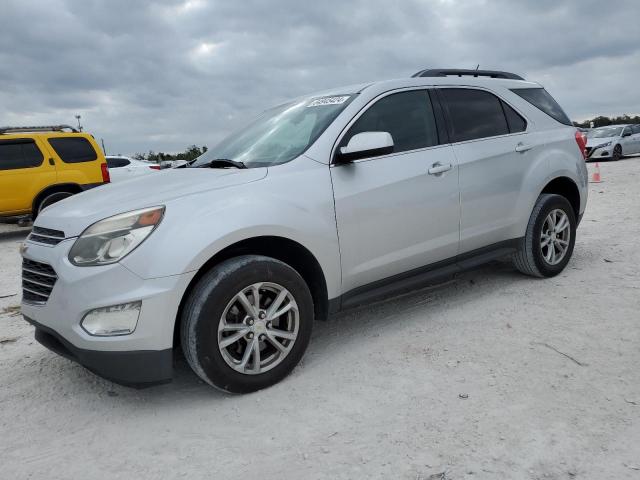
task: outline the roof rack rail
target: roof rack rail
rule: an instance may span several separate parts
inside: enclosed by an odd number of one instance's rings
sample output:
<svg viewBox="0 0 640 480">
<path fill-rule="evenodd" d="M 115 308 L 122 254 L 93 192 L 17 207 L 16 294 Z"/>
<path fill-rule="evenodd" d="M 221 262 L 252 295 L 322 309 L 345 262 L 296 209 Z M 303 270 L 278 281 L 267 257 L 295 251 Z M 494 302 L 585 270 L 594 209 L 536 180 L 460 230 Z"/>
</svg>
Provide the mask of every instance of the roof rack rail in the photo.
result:
<svg viewBox="0 0 640 480">
<path fill-rule="evenodd" d="M 516 74 L 502 71 L 484 70 L 460 69 L 425 69 L 416 73 L 411 77 L 436 77 L 457 76 L 461 77 L 463 76 L 484 77 L 519 80 L 525 80 L 524 78 Z"/>
<path fill-rule="evenodd" d="M 78 130 L 68 125 L 61 124 L 61 125 L 38 126 L 34 126 L 14 127 L 10 126 L 0 127 L 0 134 L 16 133 L 25 132 L 35 132 L 58 131 L 62 131 L 68 129 L 74 133 L 78 133 Z"/>
</svg>

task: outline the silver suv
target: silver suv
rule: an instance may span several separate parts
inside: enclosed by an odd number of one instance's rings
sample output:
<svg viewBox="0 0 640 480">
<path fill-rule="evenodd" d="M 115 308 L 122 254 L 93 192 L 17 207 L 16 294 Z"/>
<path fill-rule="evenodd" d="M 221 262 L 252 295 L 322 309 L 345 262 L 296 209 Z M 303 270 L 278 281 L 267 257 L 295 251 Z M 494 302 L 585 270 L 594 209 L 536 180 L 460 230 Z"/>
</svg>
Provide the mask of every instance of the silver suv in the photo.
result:
<svg viewBox="0 0 640 480">
<path fill-rule="evenodd" d="M 337 311 L 437 281 L 502 256 L 512 256 L 516 268 L 529 276 L 550 277 L 562 272 L 570 259 L 588 194 L 583 140 L 560 107 L 541 86 L 504 71 L 424 70 L 409 78 L 344 87 L 299 98 L 269 110 L 186 167 L 103 187 L 59 202 L 41 213 L 23 247 L 23 316 L 36 327 L 36 339 L 49 348 L 118 383 L 141 386 L 171 380 L 173 353 L 180 348 L 196 374 L 209 384 L 229 392 L 251 392 L 274 384 L 290 373 L 302 357 L 310 339 L 313 321 Z"/>
</svg>

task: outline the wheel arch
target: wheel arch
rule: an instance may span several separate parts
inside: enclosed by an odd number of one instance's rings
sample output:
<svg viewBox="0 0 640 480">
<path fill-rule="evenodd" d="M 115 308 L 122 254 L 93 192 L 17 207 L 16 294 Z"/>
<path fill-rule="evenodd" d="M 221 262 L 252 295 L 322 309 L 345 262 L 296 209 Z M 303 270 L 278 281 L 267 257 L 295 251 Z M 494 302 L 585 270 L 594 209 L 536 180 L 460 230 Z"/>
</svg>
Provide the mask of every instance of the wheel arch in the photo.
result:
<svg viewBox="0 0 640 480">
<path fill-rule="evenodd" d="M 570 177 L 561 176 L 553 179 L 547 183 L 540 193 L 541 194 L 556 194 L 565 197 L 569 202 L 573 208 L 576 220 L 578 219 L 580 214 L 580 208 L 581 202 L 580 191 L 576 183 Z"/>
<path fill-rule="evenodd" d="M 56 184 L 48 186 L 41 190 L 34 198 L 32 205 L 32 214 L 37 212 L 37 208 L 42 200 L 51 194 L 61 192 L 68 192 L 74 194 L 82 192 L 82 188 L 78 184 L 74 183 L 65 183 L 61 184 Z"/>
<path fill-rule="evenodd" d="M 258 236 L 239 241 L 228 246 L 218 252 L 206 261 L 198 270 L 184 292 L 177 312 L 174 327 L 174 346 L 179 345 L 179 340 L 182 313 L 185 302 L 193 288 L 204 274 L 216 265 L 227 259 L 242 255 L 262 255 L 274 258 L 283 262 L 295 269 L 303 278 L 310 289 L 314 305 L 315 318 L 323 320 L 327 318 L 329 311 L 328 291 L 325 275 L 320 264 L 314 255 L 303 245 L 293 240 L 278 236 Z"/>
</svg>

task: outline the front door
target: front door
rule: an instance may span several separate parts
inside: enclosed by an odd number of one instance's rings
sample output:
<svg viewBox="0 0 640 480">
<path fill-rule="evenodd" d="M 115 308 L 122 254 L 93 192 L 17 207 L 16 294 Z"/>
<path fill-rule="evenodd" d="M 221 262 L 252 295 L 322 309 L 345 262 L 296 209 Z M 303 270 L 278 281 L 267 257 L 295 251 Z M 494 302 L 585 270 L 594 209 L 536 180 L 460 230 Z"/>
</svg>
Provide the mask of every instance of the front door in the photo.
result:
<svg viewBox="0 0 640 480">
<path fill-rule="evenodd" d="M 459 198 L 457 165 L 450 145 L 440 145 L 433 111 L 427 90 L 410 90 L 386 95 L 375 102 L 357 118 L 340 142 L 340 146 L 346 145 L 354 134 L 371 131 L 382 131 L 390 133 L 394 141 L 394 150 L 391 154 L 362 159 L 346 164 L 332 165 L 331 170 L 335 200 L 336 218 L 340 245 L 344 292 L 383 279 L 442 260 L 452 258 L 457 254 L 459 239 Z M 434 165 L 439 166 L 438 170 L 433 170 Z"/>
</svg>

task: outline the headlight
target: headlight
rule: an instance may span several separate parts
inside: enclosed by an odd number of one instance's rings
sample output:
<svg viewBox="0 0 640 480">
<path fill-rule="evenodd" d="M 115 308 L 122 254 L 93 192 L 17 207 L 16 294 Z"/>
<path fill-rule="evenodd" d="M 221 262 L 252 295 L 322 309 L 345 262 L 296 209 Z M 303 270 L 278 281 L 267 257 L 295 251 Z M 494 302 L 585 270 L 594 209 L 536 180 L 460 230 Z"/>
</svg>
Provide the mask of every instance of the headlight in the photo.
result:
<svg viewBox="0 0 640 480">
<path fill-rule="evenodd" d="M 165 207 L 159 206 L 125 213 L 104 219 L 88 227 L 78 238 L 71 249 L 68 257 L 71 263 L 78 266 L 89 266 L 104 265 L 118 262 L 143 242 L 159 224 L 163 218 Z"/>
<path fill-rule="evenodd" d="M 606 147 L 611 146 L 612 142 L 610 140 L 609 142 L 598 145 L 596 148 L 597 149 Z"/>
</svg>

